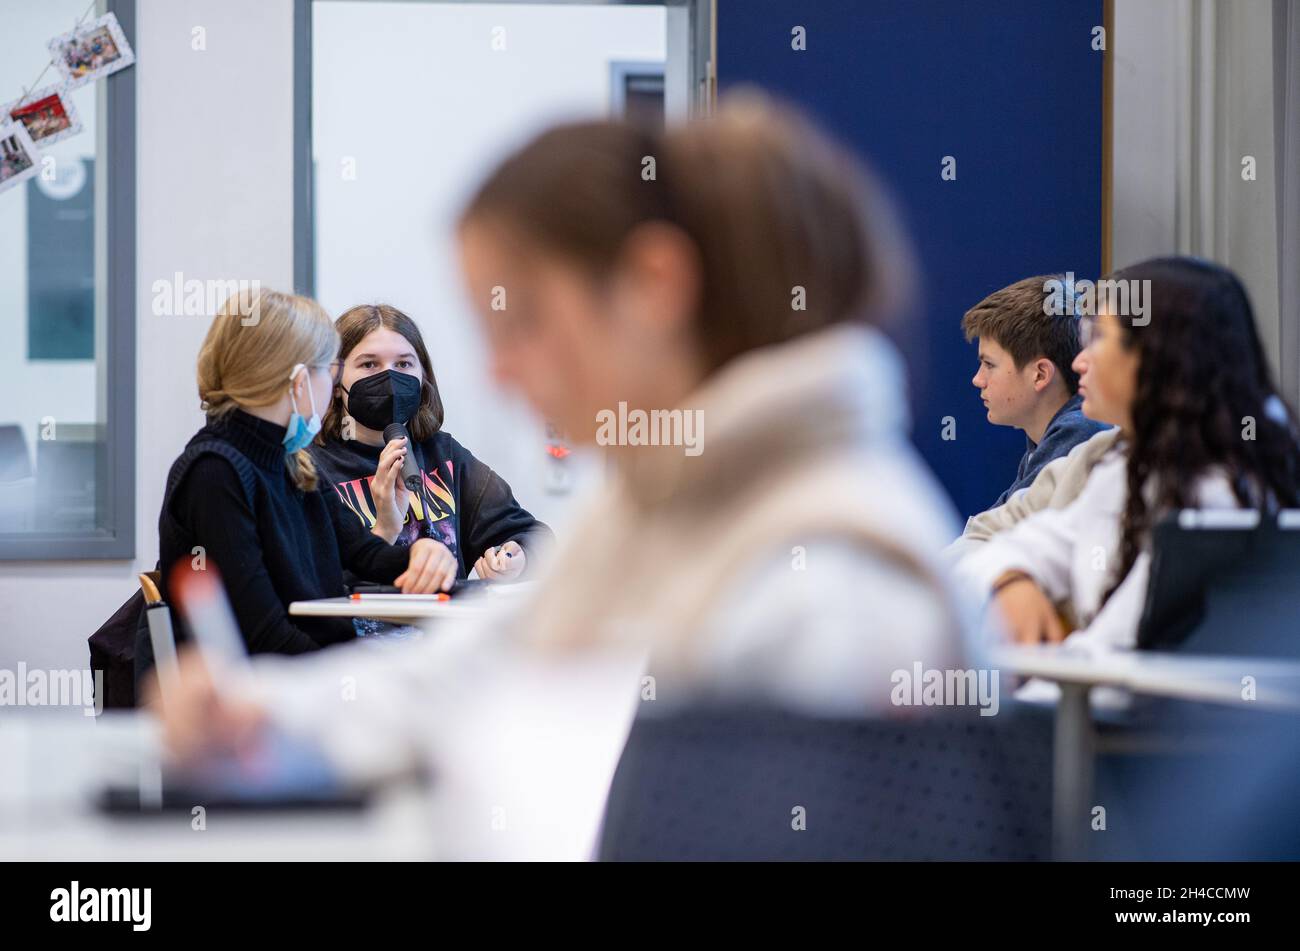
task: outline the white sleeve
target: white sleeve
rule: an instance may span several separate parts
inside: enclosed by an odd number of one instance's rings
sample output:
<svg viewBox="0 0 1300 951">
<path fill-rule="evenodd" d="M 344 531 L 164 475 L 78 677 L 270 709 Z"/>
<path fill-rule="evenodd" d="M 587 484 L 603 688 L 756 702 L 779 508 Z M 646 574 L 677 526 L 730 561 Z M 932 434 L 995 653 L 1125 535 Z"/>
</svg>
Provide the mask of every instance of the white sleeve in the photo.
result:
<svg viewBox="0 0 1300 951">
<path fill-rule="evenodd" d="M 473 624 L 456 624 L 417 640 L 383 644 L 366 640 L 298 657 L 267 656 L 255 658 L 243 687 L 250 698 L 264 707 L 276 728 L 318 746 L 346 781 L 361 783 L 419 771 L 426 765 L 429 726 L 446 720 L 445 706 L 453 692 L 447 688 L 458 676 L 465 676 L 494 652 L 494 633 Z"/>
<path fill-rule="evenodd" d="M 708 615 L 696 639 L 703 669 L 698 671 L 712 691 L 747 699 L 764 698 L 818 713 L 860 714 L 865 710 L 889 706 L 893 672 L 920 662 L 931 667 L 953 666 L 965 648 L 953 622 L 969 624 L 973 611 L 954 618 L 930 584 L 865 547 L 836 538 L 810 539 L 805 545 L 806 563 L 796 570 L 784 550 L 760 557 L 737 575 L 737 580 L 720 591 L 716 608 Z"/>
<path fill-rule="evenodd" d="M 952 571 L 971 597 L 986 601 L 995 583 L 1007 571 L 1023 571 L 1035 580 L 1052 601 L 1060 601 L 1072 597 L 1071 568 L 1081 509 L 1077 501 L 1064 508 L 1040 510 L 1027 517 L 1011 528 L 996 535 L 980 548 L 960 560 Z"/>
<path fill-rule="evenodd" d="M 1151 554 L 1144 551 L 1139 553 L 1127 575 L 1086 627 L 1071 634 L 1063 643 L 1073 649 L 1092 653 L 1135 648 L 1137 631 L 1145 605 L 1149 581 Z M 1230 482 L 1219 473 L 1199 478 L 1195 491 L 1199 507 L 1207 509 L 1234 509 L 1239 506 Z"/>
<path fill-rule="evenodd" d="M 611 780 L 637 708 L 645 666 L 644 649 L 614 646 L 565 651 L 536 648 L 520 643 L 518 615 L 512 627 L 442 622 L 419 642 L 401 642 L 377 649 L 364 641 L 304 658 L 270 658 L 253 664 L 251 689 L 267 710 L 272 725 L 319 748 L 345 781 L 357 784 L 417 773 L 433 778 L 429 817 L 436 831 L 438 856 L 455 859 L 580 860 L 590 856 Z"/>
<path fill-rule="evenodd" d="M 1136 645 L 1136 633 L 1144 607 L 1149 578 L 1150 556 L 1148 552 L 1141 552 L 1126 577 L 1087 627 L 1072 634 L 1062 643 L 1072 649 L 1101 653 L 1117 649 L 1133 649 Z"/>
</svg>

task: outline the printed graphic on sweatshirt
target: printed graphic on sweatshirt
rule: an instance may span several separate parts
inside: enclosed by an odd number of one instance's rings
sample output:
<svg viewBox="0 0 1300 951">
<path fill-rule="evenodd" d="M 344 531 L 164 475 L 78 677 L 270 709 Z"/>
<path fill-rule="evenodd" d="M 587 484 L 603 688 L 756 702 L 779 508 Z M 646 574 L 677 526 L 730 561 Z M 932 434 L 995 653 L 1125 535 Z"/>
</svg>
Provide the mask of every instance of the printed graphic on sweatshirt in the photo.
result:
<svg viewBox="0 0 1300 951">
<path fill-rule="evenodd" d="M 421 470 L 424 486 L 423 493 L 412 492 L 408 494 L 409 504 L 405 521 L 396 543 L 408 545 L 420 537 L 429 537 L 443 544 L 459 558 L 456 530 L 456 510 L 454 494 L 448 485 L 454 483 L 452 460 L 447 460 L 442 463 L 449 475 L 445 481 L 436 469 Z M 371 485 L 374 478 L 373 474 L 366 477 L 335 483 L 335 490 L 343 504 L 357 515 L 367 529 L 373 529 L 377 519 Z"/>
</svg>

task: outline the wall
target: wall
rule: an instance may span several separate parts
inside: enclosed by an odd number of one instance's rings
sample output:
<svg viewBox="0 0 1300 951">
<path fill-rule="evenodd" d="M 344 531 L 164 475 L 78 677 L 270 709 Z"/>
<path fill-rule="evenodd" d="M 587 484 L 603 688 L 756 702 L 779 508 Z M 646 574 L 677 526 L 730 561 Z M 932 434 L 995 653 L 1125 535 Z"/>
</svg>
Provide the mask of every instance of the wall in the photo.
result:
<svg viewBox="0 0 1300 951">
<path fill-rule="evenodd" d="M 8 607 L 0 636 L 0 667 L 75 668 L 87 664 L 86 638 L 137 588 L 136 573 L 153 568 L 157 557 L 157 518 L 167 469 L 202 420 L 194 382 L 194 360 L 208 323 L 202 316 L 155 316 L 152 284 L 181 272 L 186 280 L 256 280 L 274 288 L 292 288 L 293 4 L 288 0 L 138 0 L 137 71 L 138 146 L 137 555 L 135 561 L 0 563 L 0 597 Z M 512 24 L 565 15 L 569 37 L 548 33 L 525 62 L 542 69 L 562 56 L 599 44 L 603 51 L 528 91 L 518 65 L 492 93 L 503 101 L 499 115 L 484 109 L 478 135 L 467 150 L 438 145 L 438 138 L 474 117 L 464 83 L 448 84 L 438 108 L 457 108 L 456 119 L 429 123 L 428 89 L 417 113 L 403 103 L 399 112 L 429 126 L 428 163 L 398 157 L 407 203 L 369 212 L 362 224 L 372 232 L 376 221 L 390 221 L 389 241 L 345 239 L 355 229 L 346 224 L 326 245 L 321 289 L 334 312 L 357 300 L 390 296 L 422 317 L 447 384 L 452 431 L 515 483 L 521 499 L 539 494 L 527 488 L 539 447 L 537 425 L 519 408 L 483 391 L 482 354 L 448 259 L 447 235 L 435 231 L 491 155 L 547 117 L 591 111 L 607 100 L 605 55 L 634 59 L 662 57 L 665 40 L 664 11 L 505 7 Z M 365 171 L 393 158 L 390 137 L 363 122 L 335 130 L 337 141 L 351 141 Z M 478 24 L 495 11 L 475 4 L 454 12 L 459 20 Z M 357 63 L 359 80 L 392 53 L 380 41 L 369 61 Z M 611 46 L 607 25 L 611 14 L 633 25 Z M 335 253 L 357 256 L 364 268 L 342 274 Z M 84 1 L 68 16 L 52 16 L 60 33 L 85 9 Z M 194 50 L 195 29 L 202 27 L 206 50 Z M 355 26 L 356 50 L 365 50 L 365 30 Z M 511 30 L 511 41 L 526 45 L 528 31 Z M 13 284 L 3 275 L 0 294 L 13 295 Z M 326 72 L 326 81 L 350 74 L 342 68 Z M 415 15 L 417 5 L 392 4 Z M 451 175 L 455 188 L 440 190 Z M 546 499 L 536 508 L 550 515 Z M 411 200 L 409 187 L 424 189 Z M 541 101 L 547 108 L 528 114 Z"/>
<path fill-rule="evenodd" d="M 1116 0 L 1113 48 L 1115 54 L 1113 184 L 1113 260 L 1117 268 L 1156 255 L 1183 253 L 1208 257 L 1236 270 L 1249 291 L 1262 340 L 1276 373 L 1281 364 L 1282 317 L 1278 299 L 1273 83 L 1272 0 L 1235 0 L 1231 4 L 1206 0 Z M 1249 155 L 1256 159 L 1255 179 L 1242 178 L 1242 157 Z"/>
</svg>

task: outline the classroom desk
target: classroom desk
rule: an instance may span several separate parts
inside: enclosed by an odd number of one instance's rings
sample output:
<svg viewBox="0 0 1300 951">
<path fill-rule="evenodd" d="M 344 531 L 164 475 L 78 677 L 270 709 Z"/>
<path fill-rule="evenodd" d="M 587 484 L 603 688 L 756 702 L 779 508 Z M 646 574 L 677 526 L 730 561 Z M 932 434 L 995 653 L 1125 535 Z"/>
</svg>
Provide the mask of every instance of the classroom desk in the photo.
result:
<svg viewBox="0 0 1300 951">
<path fill-rule="evenodd" d="M 425 791 L 412 786 L 397 786 L 380 794 L 371 808 L 356 812 L 287 812 L 241 815 L 208 814 L 203 831 L 191 828 L 191 816 L 182 812 L 160 817 L 114 818 L 98 812 L 91 802 L 104 783 L 157 775 L 159 740 L 154 720 L 142 713 L 109 711 L 97 718 L 60 714 L 6 715 L 0 726 L 0 861 L 29 860 L 418 860 L 432 858 L 434 840 Z"/>
<path fill-rule="evenodd" d="M 439 601 L 421 596 L 387 595 L 354 600 L 348 597 L 331 598 L 292 602 L 289 606 L 290 615 L 301 616 L 366 618 L 401 623 L 429 620 L 443 620 L 478 617 L 515 601 L 533 589 L 534 582 L 521 582 L 490 587 L 485 591 L 456 596 L 447 601 Z"/>
<path fill-rule="evenodd" d="M 1060 686 L 1060 697 L 1056 705 L 1053 751 L 1053 857 L 1072 861 L 1086 857 L 1085 839 L 1092 802 L 1097 735 L 1092 718 L 1092 691 L 1101 686 L 1137 694 L 1195 702 L 1280 711 L 1300 711 L 1300 662 L 1242 657 L 1210 657 L 1157 652 L 1118 651 L 1098 658 L 1057 646 L 1003 647 L 992 652 L 995 666 L 1008 673 L 1050 681 Z M 1249 702 L 1242 697 L 1242 677 L 1254 677 L 1257 697 Z"/>
<path fill-rule="evenodd" d="M 416 621 L 480 617 L 489 606 L 480 599 L 455 600 L 442 602 L 394 596 L 393 598 L 354 600 L 344 597 L 292 602 L 289 606 L 289 614 L 294 616 L 366 618 L 401 623 Z"/>
</svg>

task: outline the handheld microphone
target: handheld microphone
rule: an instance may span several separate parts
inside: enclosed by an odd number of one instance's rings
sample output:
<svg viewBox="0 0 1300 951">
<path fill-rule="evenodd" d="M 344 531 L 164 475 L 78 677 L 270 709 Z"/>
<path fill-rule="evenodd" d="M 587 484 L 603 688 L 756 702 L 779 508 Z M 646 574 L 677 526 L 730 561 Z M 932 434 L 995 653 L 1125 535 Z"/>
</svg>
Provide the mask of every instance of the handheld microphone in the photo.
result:
<svg viewBox="0 0 1300 951">
<path fill-rule="evenodd" d="M 394 422 L 385 427 L 383 431 L 383 436 L 386 442 L 401 438 L 406 438 L 408 444 L 402 467 L 402 480 L 408 490 L 419 493 L 423 486 L 422 478 L 414 457 L 414 449 L 407 430 L 403 424 Z"/>
</svg>

